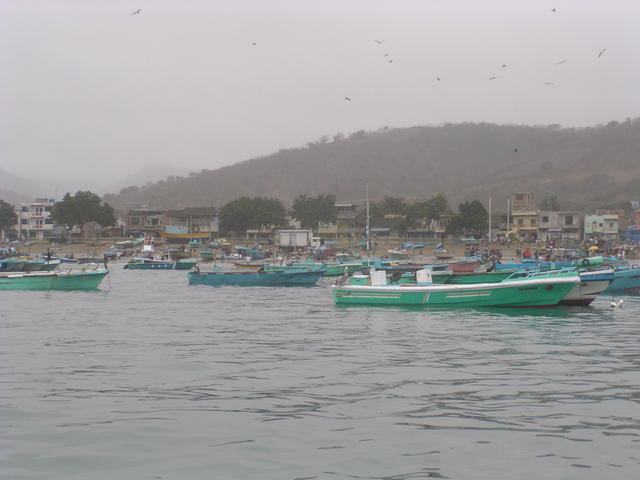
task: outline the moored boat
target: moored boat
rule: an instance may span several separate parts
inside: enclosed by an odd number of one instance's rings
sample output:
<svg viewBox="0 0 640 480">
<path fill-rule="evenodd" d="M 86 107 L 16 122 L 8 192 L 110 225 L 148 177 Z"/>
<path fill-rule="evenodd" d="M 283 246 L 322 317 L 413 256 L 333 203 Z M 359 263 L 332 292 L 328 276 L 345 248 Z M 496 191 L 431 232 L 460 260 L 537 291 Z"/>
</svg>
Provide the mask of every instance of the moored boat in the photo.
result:
<svg viewBox="0 0 640 480">
<path fill-rule="evenodd" d="M 210 249 L 202 249 L 198 252 L 203 261 L 207 262 L 215 260 L 215 253 Z"/>
<path fill-rule="evenodd" d="M 309 267 L 322 268 L 324 271 L 324 276 L 338 276 L 346 274 L 350 275 L 362 269 L 362 263 L 358 262 L 336 263 L 337 262 L 315 263 L 293 262 L 291 266 L 304 268 Z"/>
<path fill-rule="evenodd" d="M 26 261 L 19 258 L 13 257 L 9 257 L 0 260 L 0 272 L 15 272 L 22 271 L 24 265 L 25 265 Z"/>
<path fill-rule="evenodd" d="M 480 265 L 481 261 L 479 257 L 467 257 L 462 259 L 454 261 L 448 262 L 446 269 L 452 271 L 456 273 L 467 272 L 474 272 Z"/>
<path fill-rule="evenodd" d="M 264 260 L 260 262 L 244 261 L 237 261 L 235 262 L 234 263 L 234 267 L 240 269 L 247 269 L 256 270 L 262 268 L 265 264 Z"/>
<path fill-rule="evenodd" d="M 0 274 L 0 290 L 96 290 L 109 271 L 105 269 L 93 269 L 61 272 L 63 271 L 13 272 Z"/>
<path fill-rule="evenodd" d="M 137 257 L 130 260 L 123 268 L 132 270 L 136 269 L 153 270 L 189 270 L 195 266 L 198 260 L 194 259 L 180 259 L 176 261 L 170 260 L 155 259 L 142 257 Z"/>
<path fill-rule="evenodd" d="M 628 294 L 640 294 L 640 266 L 620 266 L 615 268 L 614 279 L 605 291 L 604 293 L 613 295 Z"/>
<path fill-rule="evenodd" d="M 523 307 L 544 307 L 557 305 L 580 281 L 580 277 L 575 273 L 568 273 L 560 275 L 535 278 L 516 278 L 497 283 L 492 283 L 457 285 L 428 283 L 432 278 L 424 271 L 419 271 L 418 276 L 426 277 L 427 281 L 410 285 L 387 285 L 384 275 L 373 280 L 373 285 L 360 285 L 334 286 L 333 294 L 336 304 L 406 305 L 431 306 L 462 306 L 473 307 L 496 306 Z"/>
<path fill-rule="evenodd" d="M 442 260 L 446 260 L 454 258 L 453 254 L 447 250 L 443 248 L 439 248 L 434 250 L 434 255 L 437 259 Z"/>
<path fill-rule="evenodd" d="M 322 275 L 321 271 L 302 270 L 300 271 L 282 270 L 284 271 L 230 272 L 188 272 L 188 281 L 190 285 L 198 285 L 221 286 L 229 285 L 238 286 L 279 286 L 314 285 Z"/>
</svg>

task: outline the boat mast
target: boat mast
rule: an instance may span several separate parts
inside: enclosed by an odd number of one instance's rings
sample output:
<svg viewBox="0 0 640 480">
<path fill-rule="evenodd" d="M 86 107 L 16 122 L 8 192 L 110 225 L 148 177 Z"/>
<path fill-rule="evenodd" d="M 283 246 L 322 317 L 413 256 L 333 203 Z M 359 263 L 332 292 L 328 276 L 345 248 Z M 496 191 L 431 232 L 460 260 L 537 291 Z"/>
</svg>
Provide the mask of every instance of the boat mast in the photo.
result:
<svg viewBox="0 0 640 480">
<path fill-rule="evenodd" d="M 370 245 L 370 230 L 369 207 L 369 202 L 368 185 L 368 181 L 366 181 L 366 233 L 366 244 L 367 256 L 369 255 Z"/>
</svg>

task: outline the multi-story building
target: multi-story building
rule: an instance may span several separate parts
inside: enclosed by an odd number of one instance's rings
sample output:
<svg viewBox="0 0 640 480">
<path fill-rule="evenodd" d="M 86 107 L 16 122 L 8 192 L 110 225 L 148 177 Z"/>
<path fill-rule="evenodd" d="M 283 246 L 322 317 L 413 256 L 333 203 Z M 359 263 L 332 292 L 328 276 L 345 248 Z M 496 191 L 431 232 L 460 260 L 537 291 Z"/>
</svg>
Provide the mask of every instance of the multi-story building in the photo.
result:
<svg viewBox="0 0 640 480">
<path fill-rule="evenodd" d="M 538 239 L 546 241 L 551 240 L 568 239 L 581 240 L 582 236 L 582 226 L 584 217 L 582 213 L 575 211 L 540 211 L 538 215 Z"/>
<path fill-rule="evenodd" d="M 214 207 L 193 207 L 180 210 L 169 210 L 165 212 L 164 219 L 164 228 L 161 236 L 169 242 L 182 243 L 194 240 L 211 240 L 216 233 L 217 235 L 219 228 L 219 218 Z"/>
<path fill-rule="evenodd" d="M 352 241 L 360 238 L 364 232 L 361 228 L 358 227 L 357 223 L 358 205 L 351 203 L 335 203 L 336 213 L 336 239 L 347 239 Z"/>
<path fill-rule="evenodd" d="M 163 231 L 164 219 L 164 212 L 159 210 L 143 209 L 133 209 L 129 211 L 125 217 L 125 226 L 127 232 L 141 232 L 146 234 L 157 235 Z"/>
<path fill-rule="evenodd" d="M 518 192 L 511 195 L 511 214 L 509 220 L 511 232 L 515 231 L 517 236 L 523 239 L 527 239 L 532 240 L 538 237 L 538 213 L 535 194 L 528 192 Z"/>
<path fill-rule="evenodd" d="M 54 224 L 52 218 L 52 213 L 55 200 L 46 198 L 38 198 L 35 202 L 27 203 L 21 203 L 16 210 L 18 221 L 16 228 L 19 238 L 27 240 L 44 240 L 45 236 L 53 229 Z"/>
</svg>

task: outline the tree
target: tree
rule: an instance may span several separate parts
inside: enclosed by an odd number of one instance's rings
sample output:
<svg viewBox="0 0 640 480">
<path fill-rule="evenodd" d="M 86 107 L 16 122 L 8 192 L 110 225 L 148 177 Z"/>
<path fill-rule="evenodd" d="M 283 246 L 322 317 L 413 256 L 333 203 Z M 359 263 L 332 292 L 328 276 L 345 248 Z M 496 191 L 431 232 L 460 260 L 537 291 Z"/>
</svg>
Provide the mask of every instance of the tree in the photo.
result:
<svg viewBox="0 0 640 480">
<path fill-rule="evenodd" d="M 89 191 L 78 191 L 74 196 L 67 192 L 62 200 L 54 205 L 52 217 L 55 222 L 70 228 L 77 225 L 82 229 L 85 223 L 94 221 L 104 227 L 115 225 L 115 213 L 113 208 L 107 203 L 102 204 L 100 197 L 94 193 Z"/>
<path fill-rule="evenodd" d="M 292 208 L 290 212 L 291 217 L 299 221 L 304 228 L 309 228 L 317 232 L 318 228 L 321 223 L 328 223 L 335 222 L 336 216 L 335 202 L 336 198 L 335 195 L 319 195 L 315 197 L 309 197 L 306 195 L 299 195 L 293 202 Z"/>
<path fill-rule="evenodd" d="M 476 232 L 483 231 L 488 228 L 488 213 L 482 203 L 478 200 L 474 200 L 472 201 L 467 201 L 458 205 L 458 214 L 452 217 L 449 223 L 448 229 L 450 233 L 457 233 Z"/>
<path fill-rule="evenodd" d="M 1 232 L 3 237 L 6 230 L 7 230 L 16 224 L 18 219 L 13 206 L 3 200 L 0 200 L 0 234 Z"/>
<path fill-rule="evenodd" d="M 280 200 L 263 197 L 242 197 L 225 204 L 220 210 L 220 226 L 223 231 L 232 232 L 236 234 L 245 234 L 247 229 L 261 229 L 268 227 L 283 225 L 285 223 L 286 209 Z"/>
</svg>

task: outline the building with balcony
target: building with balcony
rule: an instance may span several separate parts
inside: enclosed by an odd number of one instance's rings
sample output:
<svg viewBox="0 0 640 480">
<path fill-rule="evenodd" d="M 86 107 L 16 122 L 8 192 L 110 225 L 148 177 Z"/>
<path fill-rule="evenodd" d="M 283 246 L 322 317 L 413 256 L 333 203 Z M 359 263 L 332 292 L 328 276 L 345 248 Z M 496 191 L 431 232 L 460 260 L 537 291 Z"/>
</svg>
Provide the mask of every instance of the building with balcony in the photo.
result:
<svg viewBox="0 0 640 480">
<path fill-rule="evenodd" d="M 515 233 L 518 238 L 532 240 L 538 238 L 538 212 L 535 194 L 530 192 L 519 192 L 511 194 L 511 214 L 509 219 L 510 233 Z"/>
<path fill-rule="evenodd" d="M 172 243 L 184 243 L 197 240 L 204 241 L 209 241 L 219 232 L 219 217 L 217 216 L 216 209 L 212 207 L 193 207 L 180 210 L 169 210 L 164 213 L 164 227 L 161 234 L 166 241 Z"/>
<path fill-rule="evenodd" d="M 355 241 L 360 239 L 364 233 L 364 229 L 357 226 L 358 206 L 352 203 L 335 203 L 336 213 L 336 239 L 341 240 Z"/>
<path fill-rule="evenodd" d="M 25 240 L 44 240 L 48 233 L 53 229 L 54 225 L 52 218 L 53 207 L 55 203 L 55 199 L 39 198 L 34 202 L 26 203 L 22 203 L 16 208 L 16 212 L 18 219 L 18 223 L 16 226 L 19 238 Z"/>
</svg>

